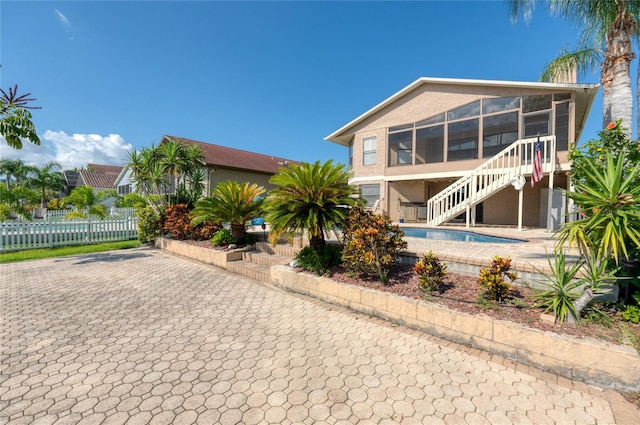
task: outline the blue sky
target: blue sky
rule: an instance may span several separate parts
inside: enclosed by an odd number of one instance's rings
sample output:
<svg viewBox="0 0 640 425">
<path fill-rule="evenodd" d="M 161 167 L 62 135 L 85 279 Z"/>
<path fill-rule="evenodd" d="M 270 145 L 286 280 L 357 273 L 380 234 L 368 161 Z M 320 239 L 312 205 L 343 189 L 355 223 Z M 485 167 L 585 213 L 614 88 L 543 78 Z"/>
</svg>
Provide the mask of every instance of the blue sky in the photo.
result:
<svg viewBox="0 0 640 425">
<path fill-rule="evenodd" d="M 44 144 L 15 151 L 0 142 L 0 158 L 20 158 L 37 166 L 54 159 L 66 168 L 84 166 L 88 163 L 125 164 L 127 151 L 152 145 L 168 134 L 301 161 L 347 160 L 347 148 L 323 140 L 326 136 L 420 77 L 536 81 L 544 65 L 564 48 L 572 48 L 578 33 L 569 23 L 537 9 L 530 23 L 511 23 L 505 1 L 348 2 L 133 2 L 53 1 L 0 1 L 0 86 L 6 90 L 17 83 L 21 92 L 31 92 L 42 109 L 33 111 L 34 122 Z M 601 96 L 595 102 L 582 140 L 595 137 L 601 123 Z M 599 83 L 598 74 L 578 77 L 580 83 Z"/>
</svg>

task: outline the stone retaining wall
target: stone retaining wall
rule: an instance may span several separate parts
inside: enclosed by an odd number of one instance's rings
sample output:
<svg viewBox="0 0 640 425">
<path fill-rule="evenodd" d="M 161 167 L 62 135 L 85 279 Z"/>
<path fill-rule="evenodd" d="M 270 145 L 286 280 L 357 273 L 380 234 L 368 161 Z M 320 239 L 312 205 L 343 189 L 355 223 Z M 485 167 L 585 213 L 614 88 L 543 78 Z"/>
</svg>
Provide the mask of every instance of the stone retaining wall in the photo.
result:
<svg viewBox="0 0 640 425">
<path fill-rule="evenodd" d="M 363 313 L 376 316 L 450 340 L 469 345 L 567 377 L 580 379 L 587 382 L 612 388 L 635 391 L 640 389 L 640 355 L 633 347 L 610 344 L 590 338 L 582 339 L 529 328 L 507 321 L 498 320 L 484 315 L 472 315 L 451 310 L 436 304 L 374 290 L 336 282 L 327 278 L 296 272 L 288 266 L 272 266 L 271 271 L 271 280 L 274 285 L 298 293 L 307 295 Z"/>
<path fill-rule="evenodd" d="M 247 249 L 240 249 L 228 251 L 220 251 L 212 249 L 207 249 L 186 243 L 178 240 L 174 240 L 166 238 L 159 237 L 155 239 L 155 247 L 176 254 L 196 260 L 206 264 L 213 265 L 222 268 L 227 268 L 227 262 L 232 261 L 237 261 L 242 259 L 242 253 Z"/>
</svg>

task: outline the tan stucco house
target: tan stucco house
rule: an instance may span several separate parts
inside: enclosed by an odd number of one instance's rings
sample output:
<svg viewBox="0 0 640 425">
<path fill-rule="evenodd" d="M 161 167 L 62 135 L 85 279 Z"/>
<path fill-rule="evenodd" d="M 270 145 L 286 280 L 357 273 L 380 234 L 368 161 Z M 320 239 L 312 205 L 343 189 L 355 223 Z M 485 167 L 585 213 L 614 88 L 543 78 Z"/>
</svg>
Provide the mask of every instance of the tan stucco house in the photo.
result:
<svg viewBox="0 0 640 425">
<path fill-rule="evenodd" d="M 176 136 L 164 135 L 159 144 L 165 143 L 169 140 L 175 140 L 186 146 L 195 145 L 201 148 L 205 158 L 204 165 L 206 176 L 203 196 L 209 196 L 211 190 L 220 182 L 230 180 L 254 183 L 264 187 L 268 191 L 276 186 L 269 183 L 270 178 L 282 167 L 286 167 L 292 164 L 300 164 L 300 162 L 283 158 L 238 149 L 194 140 Z M 120 196 L 135 190 L 134 184 L 131 180 L 129 171 L 127 166 L 115 182 Z"/>
<path fill-rule="evenodd" d="M 555 228 L 563 221 L 568 207 L 565 199 L 557 189 L 570 187 L 568 148 L 578 140 L 599 87 L 595 84 L 553 83 L 420 78 L 332 133 L 324 139 L 348 147 L 351 167 L 353 174 L 352 183 L 361 186 L 361 196 L 371 205 L 375 204 L 394 221 L 422 223 L 435 226 L 454 220 L 466 222 L 468 226 L 481 223 L 487 225 L 537 226 Z M 530 182 L 538 145 L 543 176 L 532 188 Z"/>
</svg>

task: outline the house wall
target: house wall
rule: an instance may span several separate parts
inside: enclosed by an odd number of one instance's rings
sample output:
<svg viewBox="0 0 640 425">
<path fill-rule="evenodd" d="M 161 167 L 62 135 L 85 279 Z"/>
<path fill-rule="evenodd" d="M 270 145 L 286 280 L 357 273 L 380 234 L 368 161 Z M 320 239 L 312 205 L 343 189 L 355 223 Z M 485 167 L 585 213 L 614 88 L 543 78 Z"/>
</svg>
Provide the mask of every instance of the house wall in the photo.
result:
<svg viewBox="0 0 640 425">
<path fill-rule="evenodd" d="M 214 189 L 217 184 L 224 181 L 231 180 L 241 183 L 248 182 L 257 184 L 263 187 L 268 191 L 276 187 L 276 186 L 269 183 L 269 179 L 273 176 L 272 175 L 260 173 L 250 172 L 232 169 L 220 168 L 221 167 L 214 168 L 210 167 L 208 170 L 209 189 Z"/>
<path fill-rule="evenodd" d="M 453 174 L 461 175 L 466 171 L 476 168 L 487 159 L 482 159 L 425 164 L 387 167 L 387 131 L 389 127 L 413 123 L 482 98 L 535 95 L 556 93 L 560 90 L 514 88 L 477 86 L 462 86 L 450 84 L 425 84 L 417 88 L 412 92 L 390 104 L 355 126 L 350 131 L 355 133 L 353 140 L 353 169 L 356 180 L 364 177 L 383 176 L 401 176 L 409 174 Z M 373 165 L 363 165 L 363 140 L 374 135 L 377 140 L 377 163 Z M 566 152 L 560 152 L 556 157 L 557 169 L 569 170 Z M 569 141 L 575 140 L 574 126 L 574 108 L 570 104 L 569 117 Z"/>
</svg>

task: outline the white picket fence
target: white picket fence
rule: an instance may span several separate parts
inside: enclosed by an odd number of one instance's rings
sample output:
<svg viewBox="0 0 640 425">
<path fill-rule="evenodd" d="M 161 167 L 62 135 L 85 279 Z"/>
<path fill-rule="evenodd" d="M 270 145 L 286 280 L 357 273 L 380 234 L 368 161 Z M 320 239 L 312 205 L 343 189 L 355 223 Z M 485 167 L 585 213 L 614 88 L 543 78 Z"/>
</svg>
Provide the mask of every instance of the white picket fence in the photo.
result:
<svg viewBox="0 0 640 425">
<path fill-rule="evenodd" d="M 137 238 L 137 218 L 132 208 L 121 208 L 119 209 L 112 209 L 109 216 L 103 219 L 95 216 L 88 216 L 82 219 L 70 220 L 64 219 L 69 211 L 47 211 L 43 218 L 30 221 L 8 221 L 0 223 L 0 252 L 64 246 L 128 240 Z"/>
</svg>

